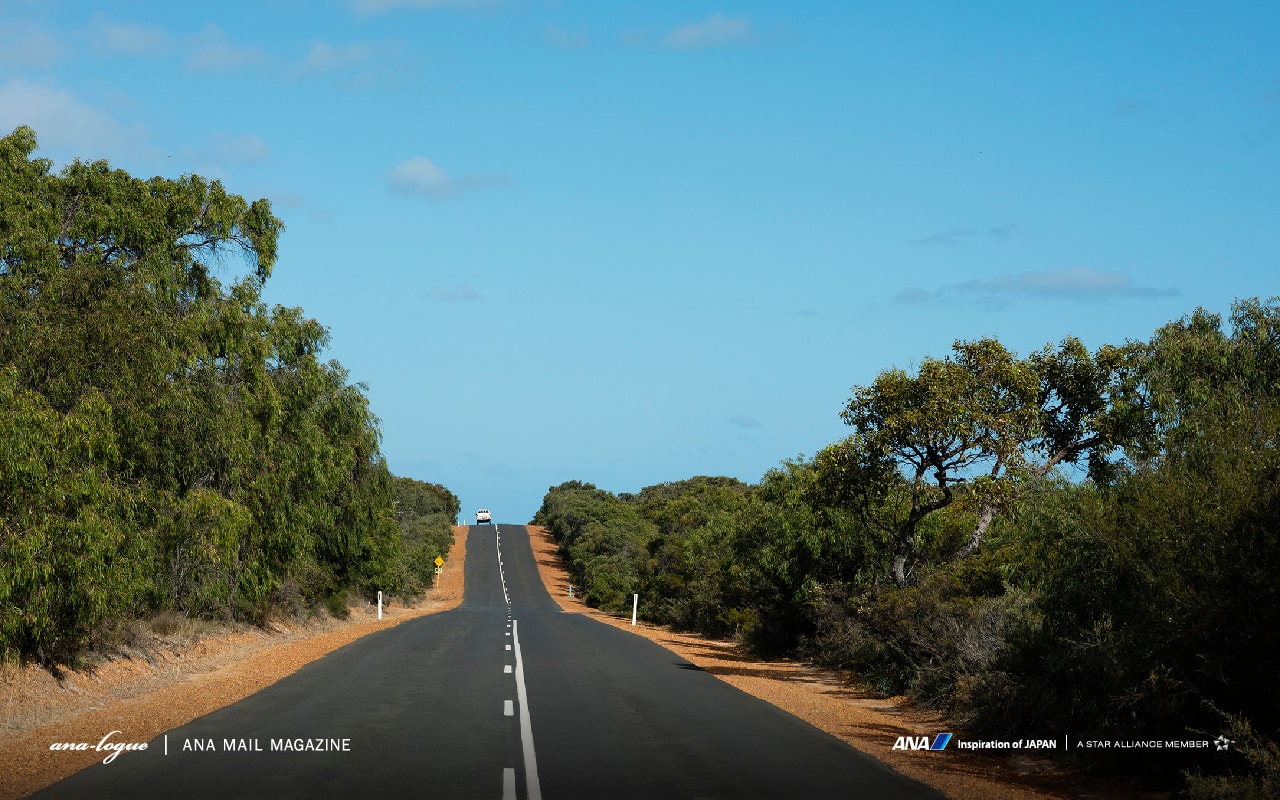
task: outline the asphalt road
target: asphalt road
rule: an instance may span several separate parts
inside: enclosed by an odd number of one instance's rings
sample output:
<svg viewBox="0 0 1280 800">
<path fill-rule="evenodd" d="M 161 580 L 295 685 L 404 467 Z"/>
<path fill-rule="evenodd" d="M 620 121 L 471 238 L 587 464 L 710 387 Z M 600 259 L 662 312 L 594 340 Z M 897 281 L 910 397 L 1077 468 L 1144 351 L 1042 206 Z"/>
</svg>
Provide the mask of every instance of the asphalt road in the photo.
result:
<svg viewBox="0 0 1280 800">
<path fill-rule="evenodd" d="M 39 798 L 225 798 L 350 797 L 586 800 L 656 798 L 941 798 L 940 794 L 902 776 L 812 726 L 726 684 L 655 644 L 580 615 L 563 613 L 544 590 L 523 525 L 470 527 L 465 565 L 465 600 L 457 610 L 416 619 L 358 640 L 256 694 L 150 741 L 146 751 L 124 752 L 109 764 L 99 763 L 35 795 Z"/>
</svg>

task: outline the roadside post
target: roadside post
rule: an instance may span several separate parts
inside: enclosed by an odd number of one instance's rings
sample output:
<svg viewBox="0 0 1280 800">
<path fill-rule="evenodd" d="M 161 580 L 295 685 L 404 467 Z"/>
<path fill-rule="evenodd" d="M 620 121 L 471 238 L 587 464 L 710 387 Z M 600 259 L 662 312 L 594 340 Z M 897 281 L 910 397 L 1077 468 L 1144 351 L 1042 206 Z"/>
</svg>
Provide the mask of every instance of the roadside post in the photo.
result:
<svg viewBox="0 0 1280 800">
<path fill-rule="evenodd" d="M 383 617 L 383 594 L 380 589 L 378 592 L 378 618 L 380 621 Z"/>
<path fill-rule="evenodd" d="M 638 593 L 633 595 L 633 609 L 631 621 L 632 626 L 636 626 L 638 603 Z"/>
</svg>

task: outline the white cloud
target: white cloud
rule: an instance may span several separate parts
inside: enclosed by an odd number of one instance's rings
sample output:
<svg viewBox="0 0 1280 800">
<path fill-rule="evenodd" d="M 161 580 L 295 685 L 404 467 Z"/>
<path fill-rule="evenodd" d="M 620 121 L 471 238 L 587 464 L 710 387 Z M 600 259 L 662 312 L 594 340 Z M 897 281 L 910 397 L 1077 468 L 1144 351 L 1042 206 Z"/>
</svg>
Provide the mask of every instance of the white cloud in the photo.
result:
<svg viewBox="0 0 1280 800">
<path fill-rule="evenodd" d="M 0 64 L 29 69 L 42 69 L 47 68 L 60 61 L 66 56 L 69 49 L 61 37 L 56 37 L 44 30 L 20 21 L 4 20 L 0 22 Z"/>
<path fill-rule="evenodd" d="M 415 156 L 400 163 L 387 176 L 392 188 L 400 192 L 443 196 L 451 194 L 455 191 L 452 179 L 442 170 L 425 157 Z"/>
<path fill-rule="evenodd" d="M 419 195 L 440 198 L 452 197 L 464 191 L 506 185 L 508 181 L 504 176 L 493 176 L 469 175 L 459 177 L 453 177 L 424 156 L 415 156 L 400 163 L 387 174 L 386 178 L 391 189 L 397 193 Z"/>
<path fill-rule="evenodd" d="M 413 69 L 410 59 L 406 59 L 406 48 L 402 42 L 393 39 L 388 41 L 335 44 L 321 40 L 314 41 L 305 57 L 292 68 L 291 75 L 296 78 L 335 78 L 342 89 L 357 90 L 378 84 L 389 85 L 412 79 Z"/>
<path fill-rule="evenodd" d="M 1090 302 L 1114 298 L 1143 299 L 1180 296 L 1178 289 L 1152 287 L 1136 285 L 1131 276 L 1123 273 L 1095 270 L 1085 267 L 1069 268 L 1001 275 L 989 280 L 973 280 L 947 285 L 934 292 L 914 287 L 905 290 L 894 298 L 897 303 L 912 304 L 966 300 L 975 301 L 989 308 L 1006 308 L 1018 299 L 1068 299 L 1081 302 Z"/>
<path fill-rule="evenodd" d="M 297 73 L 301 75 L 317 75 L 345 69 L 358 65 L 369 60 L 377 51 L 372 44 L 355 44 L 336 46 L 324 41 L 316 41 L 312 46 L 307 55 L 297 67 Z"/>
<path fill-rule="evenodd" d="M 501 5 L 504 0 L 349 0 L 350 5 L 358 14 L 369 15 L 405 8 L 412 9 L 427 9 L 450 8 L 473 9 L 493 8 Z"/>
<path fill-rule="evenodd" d="M 232 43 L 222 29 L 211 23 L 206 23 L 200 34 L 190 37 L 192 49 L 188 59 L 188 65 L 192 70 L 208 72 L 225 71 L 254 65 L 265 61 L 265 56 L 260 47 L 239 47 Z"/>
<path fill-rule="evenodd" d="M 718 13 L 700 22 L 681 25 L 669 33 L 664 40 L 665 46 L 675 49 L 700 49 L 731 44 L 748 44 L 752 39 L 752 31 L 750 23 L 744 19 L 727 17 Z"/>
<path fill-rule="evenodd" d="M 169 47 L 169 36 L 158 26 L 130 23 L 114 22 L 101 13 L 92 18 L 89 25 L 89 36 L 92 48 L 97 52 L 110 55 L 143 56 L 164 52 Z"/>
<path fill-rule="evenodd" d="M 742 430 L 748 430 L 763 427 L 763 423 L 756 418 L 744 415 L 735 415 L 729 419 L 730 424 Z"/>
<path fill-rule="evenodd" d="M 125 126 L 109 114 L 82 102 L 69 91 L 48 83 L 36 83 L 14 78 L 0 86 L 0 132 L 7 134 L 20 125 L 28 125 L 36 131 L 41 152 L 86 159 L 114 158 L 143 151 L 147 133 L 145 127 L 138 125 Z"/>
</svg>

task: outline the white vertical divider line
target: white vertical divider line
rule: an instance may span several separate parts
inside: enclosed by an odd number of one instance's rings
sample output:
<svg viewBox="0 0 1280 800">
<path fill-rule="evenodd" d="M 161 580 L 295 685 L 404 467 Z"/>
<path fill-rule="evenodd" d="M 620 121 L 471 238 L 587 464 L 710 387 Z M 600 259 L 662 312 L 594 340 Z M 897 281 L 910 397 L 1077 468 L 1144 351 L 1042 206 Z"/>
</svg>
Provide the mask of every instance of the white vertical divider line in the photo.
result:
<svg viewBox="0 0 1280 800">
<path fill-rule="evenodd" d="M 513 634 L 515 658 L 515 673 L 517 688 L 517 695 L 520 711 L 520 729 L 525 767 L 527 800 L 541 800 L 540 782 L 538 776 L 537 767 L 523 666 L 522 656 L 519 644 L 518 621 L 513 621 Z"/>
<path fill-rule="evenodd" d="M 499 526 L 495 524 L 495 541 L 497 552 L 500 578 L 504 595 L 504 601 L 510 606 L 510 599 L 507 587 L 506 585 L 501 553 L 500 534 Z"/>
<path fill-rule="evenodd" d="M 514 768 L 503 768 L 503 800 L 517 800 L 516 789 L 516 778 Z"/>
</svg>

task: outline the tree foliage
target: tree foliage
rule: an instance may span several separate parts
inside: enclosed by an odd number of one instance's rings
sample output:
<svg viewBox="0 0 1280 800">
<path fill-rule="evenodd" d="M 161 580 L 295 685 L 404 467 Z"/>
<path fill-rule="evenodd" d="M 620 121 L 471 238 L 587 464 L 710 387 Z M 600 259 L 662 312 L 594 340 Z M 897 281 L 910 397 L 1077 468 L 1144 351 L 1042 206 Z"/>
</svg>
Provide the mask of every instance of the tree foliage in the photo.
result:
<svg viewBox="0 0 1280 800">
<path fill-rule="evenodd" d="M 81 651 L 104 622 L 123 614 L 170 607 L 188 614 L 259 620 L 280 601 L 314 602 L 349 590 L 406 589 L 403 536 L 392 505 L 394 486 L 381 452 L 379 427 L 361 387 L 350 384 L 342 365 L 319 358 L 329 339 L 325 328 L 296 308 L 266 307 L 260 293 L 274 266 L 283 225 L 266 200 L 248 201 L 199 176 L 138 179 L 103 162 L 74 161 L 55 175 L 49 160 L 33 158 L 37 137 L 28 127 L 0 139 L 0 399 L 9 411 L 0 422 L 0 651 L 55 663 Z M 248 271 L 225 284 L 219 276 L 247 261 Z"/>
<path fill-rule="evenodd" d="M 1142 399 L 1136 381 L 1136 349 L 1105 346 L 1092 355 L 1073 337 L 1022 360 L 994 339 L 955 343 L 951 358 L 925 358 L 914 376 L 900 369 L 885 370 L 872 385 L 856 387 L 841 416 L 856 433 L 817 456 L 830 501 L 858 509 L 864 519 L 892 537 L 892 577 L 899 587 L 910 584 L 917 563 L 918 531 L 923 519 L 961 499 L 977 513 L 970 536 L 954 555 L 960 559 L 976 551 L 996 515 L 1012 508 L 1017 494 L 1029 479 L 1040 479 L 1057 466 L 1086 459 L 1091 477 L 1103 480 L 1114 468 L 1109 455 L 1135 437 L 1144 417 Z"/>
<path fill-rule="evenodd" d="M 1101 738 L 1196 737 L 1217 730 L 1241 741 L 1237 751 L 1189 777 L 1194 796 L 1239 797 L 1266 795 L 1280 773 L 1280 697 L 1272 665 L 1280 639 L 1280 299 L 1237 301 L 1228 319 L 1201 309 L 1156 331 L 1149 340 L 1089 350 L 1072 337 L 1021 358 L 991 339 L 957 343 L 947 359 L 925 359 L 914 372 L 890 369 L 854 392 L 842 415 L 855 434 L 806 460 L 788 461 L 751 486 L 726 478 L 692 478 L 617 496 L 576 481 L 550 489 L 539 516 L 555 530 L 580 577 L 589 558 L 628 590 L 642 592 L 641 613 L 652 620 L 716 635 L 734 635 L 760 655 L 803 655 L 823 665 L 855 672 L 870 686 L 946 709 L 974 735 L 1007 737 L 1047 730 L 1089 732 Z M 1148 764 L 1175 778 L 1186 763 L 1157 752 Z"/>
</svg>

